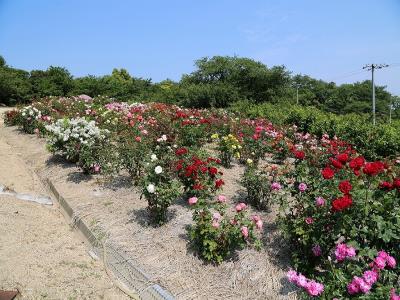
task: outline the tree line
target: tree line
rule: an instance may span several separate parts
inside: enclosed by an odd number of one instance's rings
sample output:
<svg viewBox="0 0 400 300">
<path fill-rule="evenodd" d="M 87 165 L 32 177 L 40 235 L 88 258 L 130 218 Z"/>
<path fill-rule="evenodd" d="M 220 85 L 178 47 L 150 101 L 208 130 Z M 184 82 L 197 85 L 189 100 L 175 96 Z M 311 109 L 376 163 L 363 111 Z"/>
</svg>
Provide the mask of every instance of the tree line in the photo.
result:
<svg viewBox="0 0 400 300">
<path fill-rule="evenodd" d="M 219 108 L 225 108 L 240 101 L 247 101 L 255 104 L 268 103 L 296 103 L 297 97 L 300 105 L 317 107 L 322 110 L 338 114 L 355 113 L 371 113 L 371 84 L 370 80 L 348 84 L 337 85 L 333 82 L 327 82 L 315 79 L 305 75 L 294 75 L 284 66 L 276 66 L 268 67 L 264 64 L 248 58 L 221 56 L 201 58 L 195 62 L 195 70 L 189 74 L 184 74 L 178 83 L 168 79 L 154 84 L 150 79 L 145 79 L 132 76 L 124 69 L 114 69 L 110 75 L 98 76 L 87 76 L 74 78 L 66 68 L 51 66 L 46 70 L 33 70 L 29 72 L 8 66 L 4 58 L 0 56 L 0 102 L 9 105 L 28 102 L 33 99 L 48 96 L 66 96 L 84 94 L 91 96 L 104 95 L 125 101 L 147 102 L 152 101 L 179 104 L 187 107 L 204 108 L 214 107 Z M 388 115 L 390 104 L 394 108 L 400 108 L 400 101 L 399 97 L 391 95 L 384 86 L 376 86 L 377 112 L 379 116 Z M 393 111 L 393 117 L 400 117 L 399 109 Z"/>
</svg>

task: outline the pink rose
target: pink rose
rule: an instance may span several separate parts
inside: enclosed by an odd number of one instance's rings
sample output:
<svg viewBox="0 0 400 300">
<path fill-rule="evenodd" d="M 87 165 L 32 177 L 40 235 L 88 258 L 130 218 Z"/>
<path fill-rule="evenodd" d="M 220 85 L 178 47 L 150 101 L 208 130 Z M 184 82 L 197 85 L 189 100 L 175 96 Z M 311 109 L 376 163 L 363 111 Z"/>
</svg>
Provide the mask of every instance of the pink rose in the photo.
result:
<svg viewBox="0 0 400 300">
<path fill-rule="evenodd" d="M 262 229 L 263 225 L 263 221 L 262 220 L 258 220 L 256 223 L 256 228 L 260 230 Z"/>
<path fill-rule="evenodd" d="M 271 185 L 271 190 L 276 191 L 282 190 L 281 189 L 281 187 L 280 183 L 276 182 L 273 182 Z"/>
<path fill-rule="evenodd" d="M 197 203 L 198 199 L 197 197 L 192 197 L 188 199 L 188 201 L 189 205 L 193 205 Z"/>
<path fill-rule="evenodd" d="M 390 256 L 388 256 L 386 260 L 388 267 L 393 269 L 394 268 L 396 267 L 396 261 L 394 257 Z"/>
<path fill-rule="evenodd" d="M 311 224 L 312 224 L 314 220 L 313 219 L 312 217 L 307 217 L 305 220 L 306 223 L 310 225 Z"/>
<path fill-rule="evenodd" d="M 316 206 L 320 207 L 325 205 L 325 199 L 321 197 L 317 197 L 315 203 L 316 201 Z"/>
<path fill-rule="evenodd" d="M 314 296 L 318 296 L 323 293 L 324 288 L 323 284 L 316 282 L 312 280 L 313 281 L 309 281 L 306 287 L 306 290 L 309 295 Z"/>
<path fill-rule="evenodd" d="M 359 293 L 360 289 L 359 291 L 359 286 L 353 281 L 347 285 L 347 290 L 350 295 L 353 295 Z"/>
<path fill-rule="evenodd" d="M 293 270 L 289 270 L 287 273 L 287 277 L 290 282 L 295 283 L 297 282 L 297 278 L 298 278 L 297 272 Z"/>
<path fill-rule="evenodd" d="M 363 273 L 363 278 L 365 282 L 369 285 L 373 285 L 378 279 L 378 273 L 376 271 L 372 270 L 368 270 Z"/>
<path fill-rule="evenodd" d="M 395 290 L 393 287 L 390 292 L 390 300 L 400 300 L 400 296 L 396 294 Z"/>
<path fill-rule="evenodd" d="M 307 188 L 307 184 L 303 183 L 300 183 L 298 187 L 300 192 L 302 192 L 306 191 L 308 187 Z"/>
<path fill-rule="evenodd" d="M 217 198 L 217 202 L 221 203 L 225 203 L 227 200 L 226 196 L 222 195 L 219 195 Z"/>
<path fill-rule="evenodd" d="M 382 250 L 380 251 L 379 251 L 377 256 L 382 258 L 382 259 L 386 260 L 388 256 L 388 253 Z"/>
<path fill-rule="evenodd" d="M 219 212 L 215 212 L 214 214 L 213 212 L 213 218 L 214 220 L 219 221 L 222 217 L 220 213 Z"/>
<path fill-rule="evenodd" d="M 96 164 L 95 166 L 94 164 L 94 171 L 95 173 L 99 173 L 101 168 L 100 165 Z"/>
<path fill-rule="evenodd" d="M 297 278 L 296 284 L 301 287 L 304 288 L 306 288 L 308 283 L 308 281 L 306 277 L 304 275 L 300 274 L 299 274 Z"/>
<path fill-rule="evenodd" d="M 241 232 L 244 238 L 247 238 L 249 234 L 248 229 L 246 226 L 242 226 L 241 228 Z"/>
<path fill-rule="evenodd" d="M 217 228 L 221 225 L 220 224 L 217 220 L 213 220 L 212 225 L 212 227 Z"/>
<path fill-rule="evenodd" d="M 381 257 L 377 256 L 379 257 L 376 257 L 374 261 L 375 265 L 378 269 L 384 269 L 386 265 L 386 260 Z"/>
<path fill-rule="evenodd" d="M 245 207 L 247 207 L 245 203 L 240 203 L 236 205 L 235 208 L 237 212 L 239 212 L 245 209 L 247 208 Z"/>
<path fill-rule="evenodd" d="M 138 136 L 136 138 L 135 136 L 135 141 L 140 142 L 141 142 L 141 138 L 142 137 Z"/>
<path fill-rule="evenodd" d="M 314 256 L 319 257 L 317 256 L 321 256 L 322 252 L 321 247 L 318 245 L 316 245 L 312 247 L 312 251 L 314 255 Z"/>
</svg>

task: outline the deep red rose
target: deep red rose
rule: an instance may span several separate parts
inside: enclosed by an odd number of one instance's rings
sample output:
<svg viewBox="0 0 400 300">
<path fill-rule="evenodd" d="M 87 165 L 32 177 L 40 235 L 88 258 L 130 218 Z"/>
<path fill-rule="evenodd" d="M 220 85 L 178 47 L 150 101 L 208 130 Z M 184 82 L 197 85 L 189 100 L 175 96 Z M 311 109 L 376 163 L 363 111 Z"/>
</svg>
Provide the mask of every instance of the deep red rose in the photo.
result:
<svg viewBox="0 0 400 300">
<path fill-rule="evenodd" d="M 330 179 L 334 177 L 335 173 L 335 171 L 329 167 L 324 168 L 321 172 L 321 173 L 324 179 Z"/>
<path fill-rule="evenodd" d="M 337 169 L 342 169 L 343 167 L 342 163 L 338 160 L 331 158 L 330 159 L 330 160 L 333 166 Z"/>
<path fill-rule="evenodd" d="M 349 194 L 352 188 L 352 186 L 348 180 L 344 180 L 339 183 L 339 189 L 342 193 L 346 195 L 347 194 Z"/>
<path fill-rule="evenodd" d="M 203 186 L 201 184 L 197 183 L 193 185 L 193 189 L 196 190 L 202 190 L 203 188 Z"/>
<path fill-rule="evenodd" d="M 219 179 L 215 181 L 215 186 L 216 188 L 220 188 L 224 183 L 225 182 L 221 179 Z"/>
<path fill-rule="evenodd" d="M 216 175 L 218 172 L 217 168 L 213 167 L 210 167 L 209 169 L 209 173 L 212 175 Z"/>
<path fill-rule="evenodd" d="M 176 150 L 175 153 L 177 156 L 180 156 L 185 154 L 189 151 L 185 148 L 180 148 Z"/>
<path fill-rule="evenodd" d="M 352 200 L 350 195 L 345 195 L 342 197 L 338 198 L 333 201 L 332 202 L 332 210 L 335 211 L 341 211 L 351 206 L 352 204 Z"/>
<path fill-rule="evenodd" d="M 305 155 L 305 152 L 303 151 L 296 150 L 292 153 L 294 153 L 294 155 L 296 158 L 301 160 L 304 159 Z"/>
<path fill-rule="evenodd" d="M 379 185 L 379 189 L 380 188 L 384 190 L 391 190 L 395 187 L 389 182 L 385 181 L 383 183 L 382 181 Z"/>
<path fill-rule="evenodd" d="M 382 162 L 378 161 L 376 162 L 374 162 L 366 163 L 363 169 L 363 172 L 367 175 L 371 176 L 375 176 L 384 171 L 384 165 Z"/>
<path fill-rule="evenodd" d="M 343 164 L 347 163 L 348 159 L 349 159 L 349 155 L 347 153 L 343 153 L 338 155 L 337 154 L 336 159 L 339 161 Z"/>
<path fill-rule="evenodd" d="M 399 189 L 400 191 L 400 178 L 397 178 L 393 180 L 393 187 Z"/>
<path fill-rule="evenodd" d="M 353 170 L 357 170 L 361 169 L 365 162 L 365 159 L 361 156 L 358 157 L 353 159 L 352 159 L 349 164 L 350 168 L 355 169 Z"/>
</svg>

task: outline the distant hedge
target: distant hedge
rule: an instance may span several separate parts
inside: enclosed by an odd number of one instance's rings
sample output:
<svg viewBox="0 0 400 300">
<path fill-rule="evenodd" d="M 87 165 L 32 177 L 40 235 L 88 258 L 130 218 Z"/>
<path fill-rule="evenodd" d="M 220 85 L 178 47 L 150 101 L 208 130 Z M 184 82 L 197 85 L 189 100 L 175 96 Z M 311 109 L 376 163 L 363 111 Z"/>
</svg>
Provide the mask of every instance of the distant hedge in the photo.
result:
<svg viewBox="0 0 400 300">
<path fill-rule="evenodd" d="M 266 103 L 258 105 L 253 105 L 247 102 L 238 102 L 231 107 L 232 111 L 251 118 L 263 117 L 278 125 L 290 125 L 295 124 L 301 131 L 311 133 L 321 137 L 325 132 L 331 136 L 335 135 L 349 142 L 361 153 L 368 159 L 372 160 L 387 157 L 395 158 L 400 156 L 400 122 L 397 120 L 390 124 L 378 124 L 373 127 L 369 116 L 360 114 L 337 115 L 330 113 L 323 112 L 314 107 L 303 107 L 291 104 L 286 105 L 282 104 L 277 105 Z"/>
</svg>

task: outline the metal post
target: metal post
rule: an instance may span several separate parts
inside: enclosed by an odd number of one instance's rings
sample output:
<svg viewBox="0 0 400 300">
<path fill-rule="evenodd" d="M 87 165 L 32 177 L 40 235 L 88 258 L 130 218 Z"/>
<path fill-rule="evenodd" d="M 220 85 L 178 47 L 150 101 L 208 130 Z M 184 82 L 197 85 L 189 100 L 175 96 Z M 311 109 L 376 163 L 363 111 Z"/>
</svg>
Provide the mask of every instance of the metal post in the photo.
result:
<svg viewBox="0 0 400 300">
<path fill-rule="evenodd" d="M 376 109 L 375 104 L 375 92 L 374 77 L 374 73 L 375 65 L 373 64 L 371 65 L 372 81 L 372 102 L 373 118 L 373 125 L 376 125 L 376 118 L 375 113 Z"/>
<path fill-rule="evenodd" d="M 375 64 L 371 64 L 363 67 L 363 69 L 366 69 L 371 70 L 372 76 L 372 105 L 373 121 L 373 125 L 376 125 L 376 114 L 375 116 L 376 110 L 375 94 L 374 75 L 374 70 L 377 69 L 381 69 L 385 67 L 386 67 L 390 66 L 386 64 L 381 64 L 379 65 Z"/>
<path fill-rule="evenodd" d="M 298 95 L 299 86 L 296 86 L 296 97 L 297 101 L 296 102 L 298 106 L 299 103 L 299 93 Z"/>
<path fill-rule="evenodd" d="M 391 120 L 392 110 L 392 104 L 390 104 L 389 107 L 389 124 L 391 124 Z"/>
</svg>

